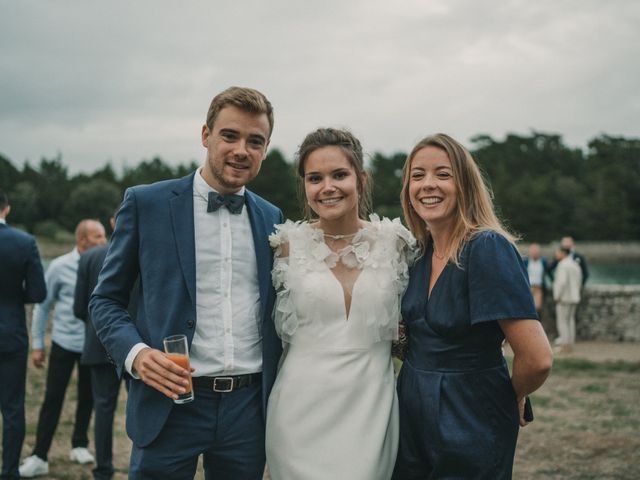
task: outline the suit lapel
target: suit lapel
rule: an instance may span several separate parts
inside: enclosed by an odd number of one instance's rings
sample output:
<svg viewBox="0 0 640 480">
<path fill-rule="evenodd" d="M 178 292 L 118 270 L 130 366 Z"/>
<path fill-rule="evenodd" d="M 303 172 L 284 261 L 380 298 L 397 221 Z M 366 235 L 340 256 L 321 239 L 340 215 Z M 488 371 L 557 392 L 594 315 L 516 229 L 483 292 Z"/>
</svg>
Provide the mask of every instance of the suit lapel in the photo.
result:
<svg viewBox="0 0 640 480">
<path fill-rule="evenodd" d="M 260 209 L 255 200 L 254 195 L 249 191 L 245 189 L 246 204 L 251 225 L 257 264 L 259 287 L 261 307 L 261 312 L 264 313 L 266 306 L 271 282 L 270 278 L 271 262 L 271 251 L 269 246 L 267 233 L 265 229 L 265 221 L 264 212 Z M 266 317 L 262 315 L 263 322 Z"/>
<path fill-rule="evenodd" d="M 178 253 L 179 261 L 190 298 L 195 308 L 195 288 L 196 278 L 195 255 L 195 239 L 193 205 L 193 183 L 194 173 L 186 177 L 183 177 L 172 191 L 173 196 L 170 200 L 171 217 L 174 237 Z"/>
</svg>

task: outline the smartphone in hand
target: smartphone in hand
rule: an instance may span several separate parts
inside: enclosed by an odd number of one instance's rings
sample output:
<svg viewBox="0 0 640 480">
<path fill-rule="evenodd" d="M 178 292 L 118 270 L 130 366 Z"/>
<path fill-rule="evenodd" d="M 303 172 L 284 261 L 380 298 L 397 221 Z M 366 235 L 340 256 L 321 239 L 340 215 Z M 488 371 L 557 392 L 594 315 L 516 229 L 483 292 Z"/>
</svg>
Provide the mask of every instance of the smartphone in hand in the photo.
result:
<svg viewBox="0 0 640 480">
<path fill-rule="evenodd" d="M 524 417 L 523 415 L 524 420 L 528 422 L 532 422 L 534 420 L 534 416 L 531 402 L 529 397 L 528 395 L 525 399 L 524 412 Z"/>
</svg>

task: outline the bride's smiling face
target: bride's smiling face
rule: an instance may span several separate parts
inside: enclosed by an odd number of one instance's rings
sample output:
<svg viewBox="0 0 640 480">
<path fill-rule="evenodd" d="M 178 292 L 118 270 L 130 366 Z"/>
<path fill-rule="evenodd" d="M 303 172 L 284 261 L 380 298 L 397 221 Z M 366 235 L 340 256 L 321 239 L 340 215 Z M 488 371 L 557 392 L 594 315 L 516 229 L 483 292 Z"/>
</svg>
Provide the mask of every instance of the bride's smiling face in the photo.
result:
<svg viewBox="0 0 640 480">
<path fill-rule="evenodd" d="M 307 201 L 312 210 L 323 220 L 334 220 L 351 215 L 358 217 L 358 207 L 359 197 L 357 173 L 345 153 L 338 146 L 326 146 L 313 151 L 307 158 L 304 164 L 304 188 Z"/>
</svg>

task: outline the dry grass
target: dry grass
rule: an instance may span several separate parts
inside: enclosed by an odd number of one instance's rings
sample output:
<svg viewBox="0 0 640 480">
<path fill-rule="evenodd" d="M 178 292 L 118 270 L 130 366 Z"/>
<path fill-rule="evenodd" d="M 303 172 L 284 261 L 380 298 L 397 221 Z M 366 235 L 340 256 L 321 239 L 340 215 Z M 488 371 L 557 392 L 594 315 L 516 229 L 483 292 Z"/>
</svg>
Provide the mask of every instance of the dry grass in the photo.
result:
<svg viewBox="0 0 640 480">
<path fill-rule="evenodd" d="M 640 365 L 637 361 L 593 362 L 572 358 L 556 359 L 553 373 L 547 382 L 533 397 L 536 421 L 521 431 L 515 463 L 514 479 L 640 479 L 640 401 Z M 81 466 L 70 462 L 68 458 L 76 396 L 74 376 L 65 401 L 65 405 L 49 457 L 50 473 L 48 479 L 91 479 L 91 466 Z M 23 450 L 23 458 L 31 454 L 34 443 L 37 418 L 44 392 L 45 372 L 29 366 L 26 407 L 27 411 L 27 434 Z M 122 387 L 116 421 L 114 444 L 114 462 L 117 469 L 116 479 L 125 479 L 129 460 L 130 442 L 124 431 L 124 417 L 126 393 Z M 204 478 L 200 469 L 196 478 Z M 616 349 L 616 344 L 610 344 L 607 348 Z M 92 432 L 90 450 L 93 444 Z"/>
<path fill-rule="evenodd" d="M 537 419 L 529 426 L 521 430 L 513 477 L 519 479 L 640 479 L 640 403 L 640 363 L 620 362 L 595 363 L 569 359 L 558 359 L 554 366 L 554 372 L 545 384 L 532 398 Z"/>
</svg>

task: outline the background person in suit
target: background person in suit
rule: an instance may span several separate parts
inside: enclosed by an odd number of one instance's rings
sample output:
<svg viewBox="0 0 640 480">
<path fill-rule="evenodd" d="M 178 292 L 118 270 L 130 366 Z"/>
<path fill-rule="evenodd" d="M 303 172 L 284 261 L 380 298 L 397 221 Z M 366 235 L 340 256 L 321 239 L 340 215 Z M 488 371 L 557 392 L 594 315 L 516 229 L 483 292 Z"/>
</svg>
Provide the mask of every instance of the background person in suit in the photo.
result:
<svg viewBox="0 0 640 480">
<path fill-rule="evenodd" d="M 553 287 L 554 300 L 556 303 L 556 323 L 559 336 L 555 339 L 556 351 L 560 353 L 570 352 L 575 341 L 575 319 L 576 309 L 581 297 L 582 276 L 582 272 L 578 263 L 572 258 L 570 248 L 562 247 L 556 251 L 556 258 L 558 262 L 556 269 Z"/>
<path fill-rule="evenodd" d="M 45 333 L 49 317 L 49 311 L 55 306 L 51 339 L 51 347 L 44 400 L 39 414 L 35 447 L 32 455 L 26 459 L 20 467 L 20 476 L 27 478 L 48 474 L 49 468 L 47 457 L 59 420 L 67 387 L 75 365 L 78 365 L 78 393 L 74 429 L 71 441 L 70 459 L 78 463 L 91 463 L 95 460 L 88 450 L 88 430 L 93 403 L 91 394 L 90 375 L 88 368 L 80 365 L 80 359 L 84 344 L 85 330 L 84 323 L 73 314 L 73 306 L 78 264 L 81 253 L 106 242 L 104 226 L 98 221 L 88 219 L 80 221 L 75 231 L 76 245 L 72 251 L 53 260 L 46 271 L 47 296 L 44 301 L 34 307 L 32 323 L 32 362 L 38 368 L 44 368 Z"/>
<path fill-rule="evenodd" d="M 580 268 L 582 275 L 582 286 L 584 286 L 589 276 L 589 272 L 587 263 L 586 258 L 575 250 L 575 243 L 573 237 L 569 236 L 566 236 L 561 239 L 560 247 L 569 250 L 571 258 L 577 263 Z M 558 260 L 553 259 L 555 260 L 550 264 L 549 269 L 551 273 L 552 279 L 555 275 L 555 270 L 558 264 Z"/>
<path fill-rule="evenodd" d="M 97 283 L 99 274 L 108 250 L 108 245 L 101 245 L 82 254 L 79 261 L 73 308 L 74 315 L 86 322 L 85 341 L 80 363 L 89 367 L 91 372 L 91 385 L 94 409 L 94 431 L 96 458 L 96 466 L 93 470 L 93 477 L 97 480 L 112 478 L 114 473 L 113 462 L 113 422 L 119 394 L 121 381 L 102 344 L 97 337 L 94 326 L 90 320 L 88 310 L 89 299 Z M 112 230 L 116 226 L 113 216 L 110 220 Z"/>
<path fill-rule="evenodd" d="M 11 210 L 7 195 L 0 189 L 0 386 L 0 406 L 3 422 L 2 443 L 2 469 L 0 473 L 0 479 L 19 479 L 18 466 L 25 433 L 25 412 L 24 407 L 28 349 L 28 338 L 24 304 L 40 302 L 46 297 L 46 288 L 41 260 L 35 239 L 31 236 L 7 225 L 6 218 Z"/>
<path fill-rule="evenodd" d="M 244 187 L 258 174 L 273 128 L 273 109 L 264 95 L 254 89 L 231 87 L 214 97 L 202 129 L 202 143 L 208 152 L 201 168 L 187 177 L 128 189 L 116 220 L 116 228 L 97 286 L 90 301 L 90 311 L 98 336 L 115 362 L 119 373 L 128 372 L 136 379 L 131 381 L 127 406 L 127 431 L 133 442 L 129 472 L 130 478 L 193 479 L 199 454 L 204 454 L 205 478 L 228 479 L 261 479 L 265 464 L 264 411 L 282 348 L 270 318 L 275 296 L 271 282 L 272 256 L 267 237 L 283 219 L 281 211 Z M 184 333 L 189 341 L 195 401 L 179 405 L 171 401 L 187 390 L 189 372 L 170 361 L 162 351 L 163 337 Z M 138 277 L 140 286 L 139 305 L 133 319 L 127 311 L 131 288 Z"/>
<path fill-rule="evenodd" d="M 566 236 L 561 239 L 561 247 L 569 250 L 572 258 L 579 266 L 582 274 L 582 278 L 581 285 L 584 286 L 589 276 L 589 272 L 587 262 L 584 256 L 575 250 L 575 246 L 574 239 L 570 236 Z"/>
<path fill-rule="evenodd" d="M 534 300 L 535 308 L 539 316 L 541 315 L 545 288 L 545 282 L 549 272 L 549 267 L 547 259 L 541 255 L 540 245 L 537 243 L 531 243 L 529 247 L 528 255 L 523 259 L 528 275 L 531 290 Z"/>
</svg>

